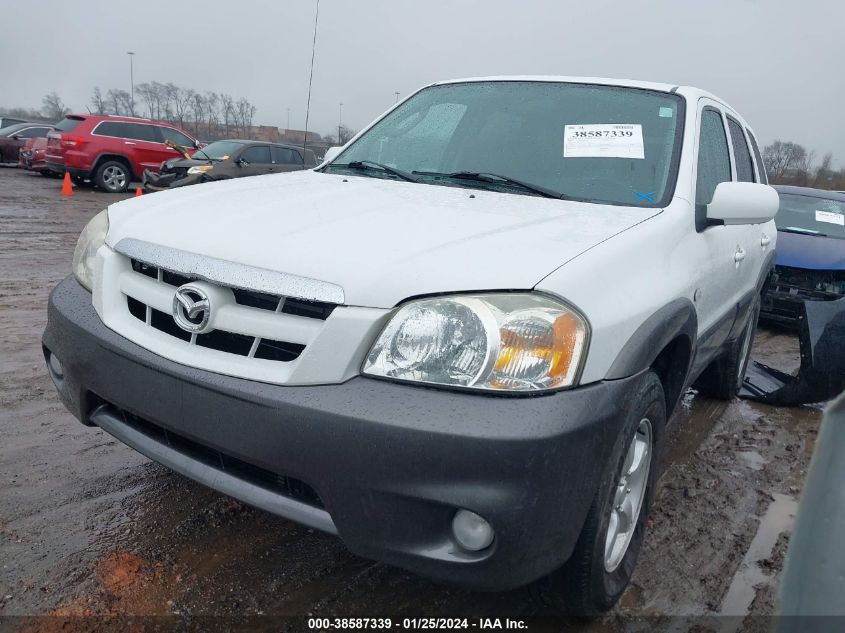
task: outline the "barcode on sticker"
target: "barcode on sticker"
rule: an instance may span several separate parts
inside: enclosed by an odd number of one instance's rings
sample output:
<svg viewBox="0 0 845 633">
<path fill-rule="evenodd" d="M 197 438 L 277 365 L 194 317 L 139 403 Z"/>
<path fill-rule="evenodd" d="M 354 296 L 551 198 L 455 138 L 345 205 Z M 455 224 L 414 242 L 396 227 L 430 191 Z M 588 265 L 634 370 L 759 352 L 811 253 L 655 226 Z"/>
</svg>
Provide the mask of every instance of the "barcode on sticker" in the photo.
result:
<svg viewBox="0 0 845 633">
<path fill-rule="evenodd" d="M 584 124 L 582 125 L 565 125 L 563 154 L 565 158 L 621 158 L 644 159 L 644 148 L 641 124 Z"/>
<path fill-rule="evenodd" d="M 822 222 L 844 226 L 845 226 L 845 214 L 840 213 L 816 210 L 815 215 L 816 222 Z"/>
</svg>

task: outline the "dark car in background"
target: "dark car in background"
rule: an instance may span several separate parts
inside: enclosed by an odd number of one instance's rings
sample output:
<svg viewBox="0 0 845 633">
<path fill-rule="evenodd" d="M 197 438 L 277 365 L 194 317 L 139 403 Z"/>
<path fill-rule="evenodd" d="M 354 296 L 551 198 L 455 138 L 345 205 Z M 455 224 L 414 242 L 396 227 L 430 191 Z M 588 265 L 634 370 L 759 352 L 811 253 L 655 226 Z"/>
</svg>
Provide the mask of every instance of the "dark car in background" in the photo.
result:
<svg viewBox="0 0 845 633">
<path fill-rule="evenodd" d="M 265 174 L 286 172 L 312 168 L 318 164 L 314 153 L 310 150 L 291 145 L 248 140 L 221 140 L 212 143 L 194 152 L 190 158 L 175 158 L 162 163 L 157 173 L 151 170 L 145 171 L 143 181 L 145 191 L 153 191 L 211 181 Z"/>
<path fill-rule="evenodd" d="M 0 129 L 0 163 L 18 163 L 20 150 L 25 144 L 28 139 L 41 137 L 45 137 L 53 128 L 52 124 L 44 123 L 17 123 Z"/>
<path fill-rule="evenodd" d="M 69 115 L 55 126 L 55 130 L 49 134 L 46 161 L 49 169 L 60 174 L 69 173 L 76 183 L 89 179 L 101 190 L 111 193 L 120 193 L 127 190 L 131 181 L 139 181 L 145 169 L 157 170 L 162 162 L 183 154 L 175 146 L 196 148 L 200 144 L 193 136 L 169 123 L 140 118 L 97 115 Z"/>
<path fill-rule="evenodd" d="M 780 200 L 780 207 L 775 219 L 778 231 L 776 264 L 761 309 L 761 320 L 794 327 L 803 317 L 803 301 L 832 301 L 845 298 L 845 193 L 802 187 L 776 185 Z"/>
<path fill-rule="evenodd" d="M 14 117 L 2 116 L 0 119 L 0 129 L 16 124 L 21 123 L 25 123 L 29 122 L 28 120 Z"/>
</svg>

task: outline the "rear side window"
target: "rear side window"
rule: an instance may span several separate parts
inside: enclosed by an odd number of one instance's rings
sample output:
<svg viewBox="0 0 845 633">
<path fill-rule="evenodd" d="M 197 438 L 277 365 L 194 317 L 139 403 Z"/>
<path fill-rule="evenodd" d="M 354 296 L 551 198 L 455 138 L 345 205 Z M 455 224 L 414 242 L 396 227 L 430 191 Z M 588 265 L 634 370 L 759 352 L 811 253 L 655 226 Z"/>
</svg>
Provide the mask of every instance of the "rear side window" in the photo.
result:
<svg viewBox="0 0 845 633">
<path fill-rule="evenodd" d="M 718 183 L 732 180 L 728 144 L 721 114 L 715 109 L 707 107 L 702 113 L 699 147 L 696 190 L 696 205 L 706 205 L 710 203 Z"/>
<path fill-rule="evenodd" d="M 98 124 L 92 134 L 100 136 L 109 136 L 123 138 L 127 138 L 127 131 L 125 123 L 113 121 L 105 121 Z"/>
<path fill-rule="evenodd" d="M 54 126 L 56 130 L 64 132 L 69 132 L 74 130 L 84 119 L 79 117 L 66 117 Z"/>
<path fill-rule="evenodd" d="M 241 154 L 240 158 L 245 161 L 252 164 L 267 164 L 271 163 L 270 150 L 270 146 L 255 146 L 247 149 Z"/>
<path fill-rule="evenodd" d="M 764 184 L 768 184 L 767 176 L 761 154 L 755 137 L 750 130 L 746 130 L 751 143 L 754 155 L 754 159 L 757 166 L 758 176 L 758 181 Z"/>
<path fill-rule="evenodd" d="M 754 182 L 754 168 L 750 151 L 745 140 L 742 126 L 732 118 L 728 116 L 728 122 L 734 154 L 737 174 L 737 180 L 741 182 Z"/>
<path fill-rule="evenodd" d="M 273 163 L 278 164 L 302 164 L 303 162 L 299 153 L 291 149 L 276 147 L 272 147 L 271 151 Z"/>
</svg>

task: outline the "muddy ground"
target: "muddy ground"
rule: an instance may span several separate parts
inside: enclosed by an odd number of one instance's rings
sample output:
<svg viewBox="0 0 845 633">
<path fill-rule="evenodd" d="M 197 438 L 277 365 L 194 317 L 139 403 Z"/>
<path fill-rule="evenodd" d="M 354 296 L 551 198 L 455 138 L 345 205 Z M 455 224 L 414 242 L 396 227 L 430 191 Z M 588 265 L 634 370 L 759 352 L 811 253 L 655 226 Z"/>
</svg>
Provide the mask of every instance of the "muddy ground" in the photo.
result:
<svg viewBox="0 0 845 633">
<path fill-rule="evenodd" d="M 500 594 L 479 594 L 440 586 L 399 570 L 350 555 L 340 541 L 246 506 L 174 474 L 129 449 L 98 429 L 83 427 L 61 406 L 43 366 L 40 344 L 48 291 L 69 272 L 73 247 L 83 225 L 94 214 L 121 197 L 79 188 L 71 199 L 60 198 L 60 182 L 14 169 L 0 169 L 0 626 L 52 631 L 51 620 L 31 622 L 1 616 L 50 615 L 278 615 L 355 616 L 488 615 L 525 617 L 542 613 L 523 591 Z M 614 613 L 603 621 L 569 626 L 605 630 L 624 616 L 771 615 L 793 517 L 821 416 L 820 408 L 778 409 L 738 400 L 725 404 L 690 393 L 671 424 L 671 450 L 634 580 Z M 797 370 L 797 341 L 789 335 L 760 330 L 756 351 L 769 364 Z M 73 618 L 60 630 L 83 630 Z M 730 621 L 735 628 L 767 620 Z"/>
</svg>

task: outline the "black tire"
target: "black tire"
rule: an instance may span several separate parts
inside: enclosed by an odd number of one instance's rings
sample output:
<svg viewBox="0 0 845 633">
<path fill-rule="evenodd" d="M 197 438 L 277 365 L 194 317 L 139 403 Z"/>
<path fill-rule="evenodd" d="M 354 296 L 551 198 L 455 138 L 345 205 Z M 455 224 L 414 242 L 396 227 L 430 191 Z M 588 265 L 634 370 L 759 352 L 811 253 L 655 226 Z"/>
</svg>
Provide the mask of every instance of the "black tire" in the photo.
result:
<svg viewBox="0 0 845 633">
<path fill-rule="evenodd" d="M 626 409 L 629 413 L 616 443 L 572 555 L 562 568 L 531 586 L 532 594 L 546 605 L 563 614 L 580 617 L 595 617 L 607 612 L 616 604 L 630 581 L 643 540 L 648 516 L 660 467 L 661 456 L 660 443 L 666 420 L 664 389 L 656 373 L 651 370 L 645 374 L 639 390 Z M 609 572 L 606 566 L 608 529 L 611 522 L 611 515 L 629 448 L 635 437 L 642 438 L 641 425 L 644 420 L 650 423 L 650 459 L 641 506 L 626 549 L 621 550 L 616 566 Z"/>
<path fill-rule="evenodd" d="M 122 161 L 116 160 L 107 160 L 100 164 L 96 172 L 94 183 L 103 191 L 110 193 L 124 193 L 129 187 L 132 176 L 131 171 L 128 165 Z"/>
<path fill-rule="evenodd" d="M 750 359 L 761 308 L 761 295 L 756 295 L 749 312 L 748 320 L 740 335 L 730 346 L 727 352 L 712 362 L 704 371 L 701 376 L 696 382 L 695 386 L 701 394 L 720 400 L 730 400 L 737 395 L 742 385 L 747 367 Z"/>
</svg>

